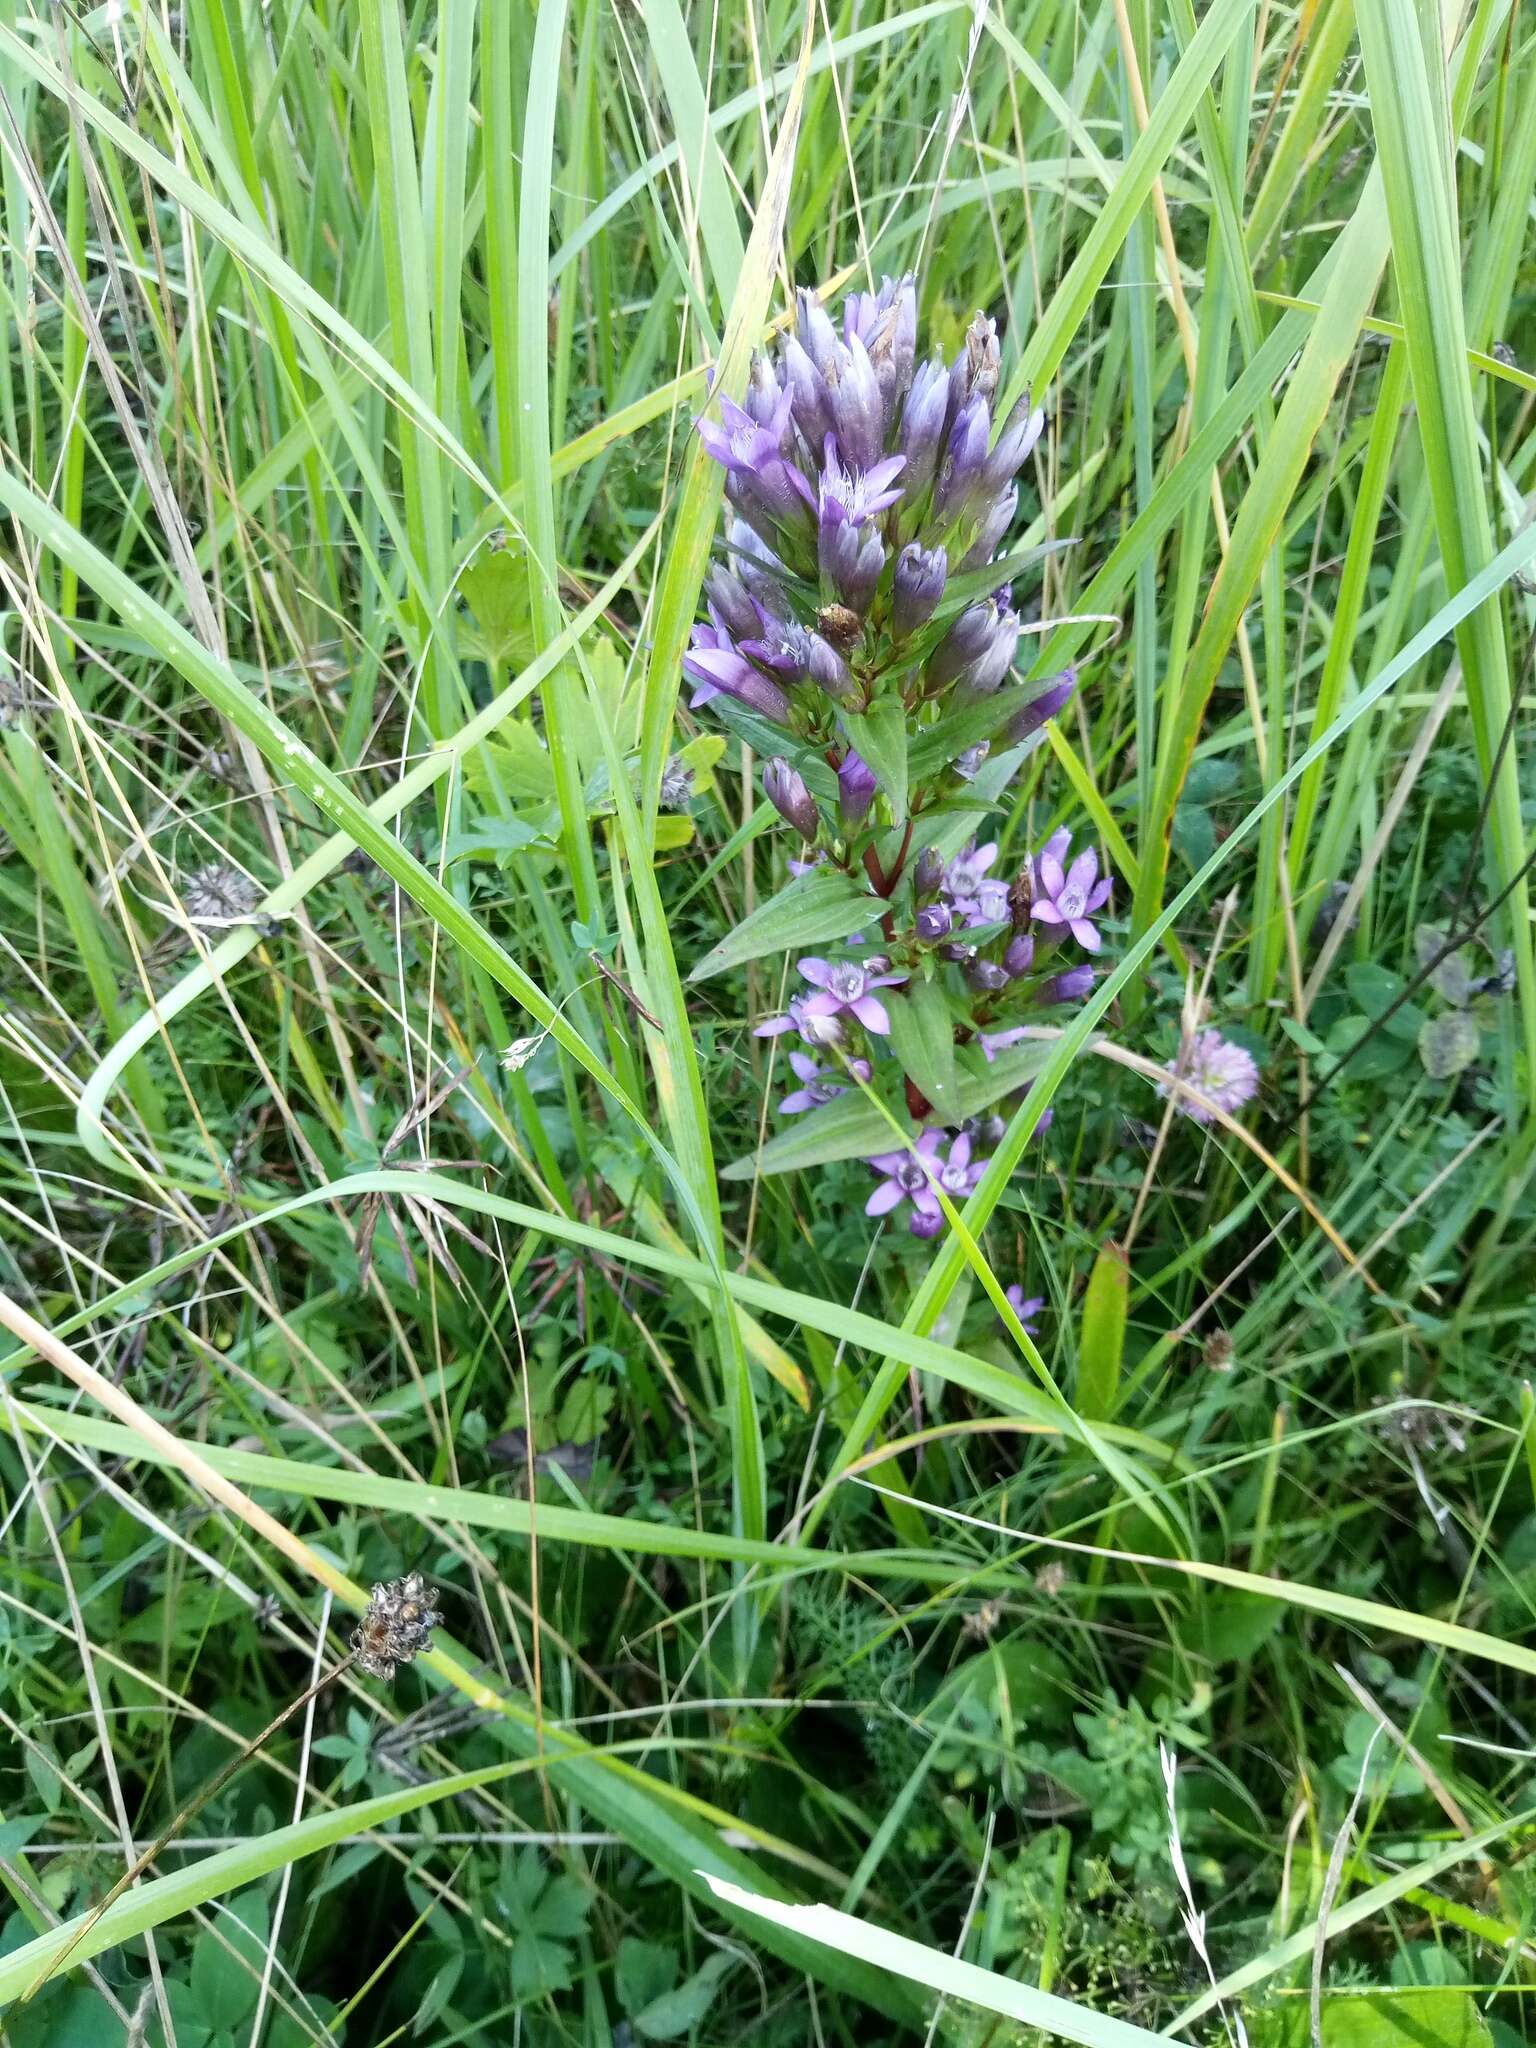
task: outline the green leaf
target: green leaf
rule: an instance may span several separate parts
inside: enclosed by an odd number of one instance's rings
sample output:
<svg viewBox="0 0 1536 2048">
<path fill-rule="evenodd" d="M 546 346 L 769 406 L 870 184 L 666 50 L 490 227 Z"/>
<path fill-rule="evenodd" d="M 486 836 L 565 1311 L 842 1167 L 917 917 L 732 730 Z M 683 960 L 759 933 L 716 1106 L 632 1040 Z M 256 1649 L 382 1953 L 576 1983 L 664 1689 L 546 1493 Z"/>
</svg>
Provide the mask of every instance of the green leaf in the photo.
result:
<svg viewBox="0 0 1536 2048">
<path fill-rule="evenodd" d="M 843 712 L 839 719 L 852 745 L 876 775 L 895 819 L 905 819 L 908 806 L 908 738 L 905 708 L 898 697 L 890 696 L 878 700 L 863 714 Z"/>
<path fill-rule="evenodd" d="M 679 1965 L 674 1949 L 626 1935 L 620 1940 L 615 1967 L 615 1991 L 622 2010 L 632 2019 L 644 2008 L 670 1991 L 676 1983 Z"/>
<path fill-rule="evenodd" d="M 742 922 L 696 964 L 688 979 L 696 983 L 765 955 L 847 938 L 878 913 L 879 906 L 869 892 L 836 867 L 822 866 L 796 878 Z"/>
<path fill-rule="evenodd" d="M 709 1955 L 701 1966 L 685 1983 L 658 1996 L 632 2015 L 635 2030 L 647 2041 L 672 2041 L 689 2032 L 703 2020 L 714 2002 L 716 1987 L 720 1979 L 740 1958 L 729 1951 L 717 1950 Z"/>
<path fill-rule="evenodd" d="M 484 817 L 473 829 L 451 833 L 443 846 L 441 857 L 445 867 L 467 858 L 481 857 L 494 859 L 503 854 L 522 850 L 546 836 L 533 826 L 516 817 Z"/>
<path fill-rule="evenodd" d="M 1464 1010 L 1449 1010 L 1425 1022 L 1418 1039 L 1419 1054 L 1425 1072 L 1431 1079 L 1446 1080 L 1462 1072 L 1476 1060 L 1480 1045 L 1480 1033 L 1476 1020 Z"/>
<path fill-rule="evenodd" d="M 1357 961 L 1349 963 L 1345 977 L 1351 997 L 1367 1015 L 1373 1018 L 1379 1017 L 1402 994 L 1405 984 L 1401 976 L 1373 962 Z"/>
<path fill-rule="evenodd" d="M 1323 1040 L 1313 1031 L 1293 1018 L 1282 1015 L 1278 1020 L 1282 1031 L 1308 1058 L 1326 1057 L 1327 1048 Z"/>
<path fill-rule="evenodd" d="M 1113 1239 L 1105 1241 L 1095 1260 L 1084 1299 L 1078 1364 L 1077 1411 L 1091 1422 L 1111 1417 L 1118 1396 L 1128 1309 L 1129 1266 L 1123 1248 Z"/>
<path fill-rule="evenodd" d="M 891 1022 L 890 1044 L 905 1073 L 937 1112 L 952 1121 L 955 1105 L 957 1081 L 955 1064 L 954 1019 L 940 981 L 916 981 L 905 991 L 891 991 L 886 1003 Z"/>
<path fill-rule="evenodd" d="M 968 748 L 995 735 L 1007 721 L 1044 694 L 1050 679 L 1042 678 L 1011 686 L 977 703 L 955 710 L 911 738 L 908 749 L 908 764 L 911 780 L 920 781 L 937 773 Z M 1031 752 L 1044 739 L 1043 731 L 1031 735 L 1022 745 Z"/>
<path fill-rule="evenodd" d="M 879 1107 L 850 1092 L 794 1121 L 795 1125 L 769 1141 L 757 1152 L 733 1161 L 720 1170 L 724 1180 L 742 1180 L 855 1158 L 896 1147 L 897 1140 Z M 1045 1063 L 1052 1048 L 1044 1043 L 1017 1047 L 998 1056 L 990 1066 L 969 1050 L 959 1057 L 954 1102 L 954 1119 L 972 1116 L 1029 1082 Z"/>
<path fill-rule="evenodd" d="M 1471 1995 L 1422 1990 L 1396 1994 L 1373 1992 L 1362 1995 L 1332 1994 L 1323 2001 L 1321 2016 L 1322 2048 L 1489 2048 L 1491 2034 Z"/>
<path fill-rule="evenodd" d="M 529 621 L 529 584 L 525 550 L 511 543 L 502 547 L 486 547 L 459 575 L 459 589 L 475 618 L 477 650 L 489 663 L 517 667 L 524 665 L 534 653 L 534 640 Z"/>
</svg>

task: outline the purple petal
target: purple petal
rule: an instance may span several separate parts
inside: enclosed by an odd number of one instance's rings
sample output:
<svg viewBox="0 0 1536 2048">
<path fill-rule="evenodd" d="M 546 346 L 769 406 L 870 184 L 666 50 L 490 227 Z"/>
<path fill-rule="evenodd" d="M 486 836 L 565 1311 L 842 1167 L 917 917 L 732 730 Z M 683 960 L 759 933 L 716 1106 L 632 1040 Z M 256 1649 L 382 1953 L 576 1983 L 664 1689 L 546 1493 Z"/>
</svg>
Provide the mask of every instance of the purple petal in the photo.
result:
<svg viewBox="0 0 1536 2048">
<path fill-rule="evenodd" d="M 943 1213 L 942 1205 L 935 1194 L 926 1187 L 915 1192 L 911 1197 L 913 1207 L 916 1212 L 932 1218 L 941 1218 Z"/>
<path fill-rule="evenodd" d="M 867 1030 L 878 1035 L 889 1035 L 891 1027 L 889 1015 L 884 1005 L 877 997 L 867 993 L 848 1005 L 852 1013 Z M 819 998 L 811 998 L 814 1003 Z"/>
<path fill-rule="evenodd" d="M 808 956 L 797 962 L 798 970 L 803 978 L 818 988 L 824 988 L 831 972 L 831 967 L 828 961 L 818 956 Z"/>
<path fill-rule="evenodd" d="M 1044 898 L 1036 898 L 1032 904 L 1030 913 L 1033 920 L 1053 924 L 1059 924 L 1065 922 L 1062 914 L 1055 903 Z"/>
<path fill-rule="evenodd" d="M 931 1164 L 942 1142 L 942 1131 L 930 1129 L 923 1132 L 916 1144 L 915 1152 L 924 1162 Z"/>
<path fill-rule="evenodd" d="M 960 1168 L 966 1167 L 970 1161 L 972 1142 L 970 1135 L 962 1132 L 955 1140 L 950 1152 L 949 1159 L 950 1165 Z"/>
<path fill-rule="evenodd" d="M 1068 885 L 1081 891 L 1085 896 L 1091 891 L 1098 873 L 1097 853 L 1090 848 L 1073 860 L 1066 876 Z M 1052 894 L 1059 893 L 1053 889 Z"/>
<path fill-rule="evenodd" d="M 789 1115 L 798 1114 L 819 1106 L 819 1100 L 815 1093 L 808 1089 L 801 1089 L 793 1092 L 782 1100 L 779 1106 L 782 1113 Z"/>
<path fill-rule="evenodd" d="M 1111 892 L 1112 884 L 1111 878 L 1107 876 L 1098 883 L 1089 896 L 1085 908 L 1091 912 L 1096 911 L 1107 902 Z"/>
<path fill-rule="evenodd" d="M 797 1049 L 791 1051 L 788 1057 L 792 1070 L 801 1081 L 808 1082 L 818 1077 L 819 1070 L 815 1059 L 810 1055 Z"/>
<path fill-rule="evenodd" d="M 819 992 L 804 999 L 801 1007 L 803 1016 L 821 1018 L 835 1017 L 839 1015 L 843 1007 L 836 997 L 824 992 Z"/>
<path fill-rule="evenodd" d="M 1054 853 L 1046 852 L 1041 855 L 1037 868 L 1037 872 L 1040 889 L 1050 899 L 1060 895 L 1066 885 L 1066 879 L 1059 859 Z"/>
<path fill-rule="evenodd" d="M 865 1215 L 878 1216 L 886 1214 L 899 1205 L 903 1198 L 902 1190 L 894 1180 L 885 1180 L 869 1197 L 865 1206 Z"/>
<path fill-rule="evenodd" d="M 1091 953 L 1096 953 L 1101 947 L 1102 942 L 1098 930 L 1085 918 L 1072 921 L 1070 928 L 1078 943 Z"/>
<path fill-rule="evenodd" d="M 908 1153 L 903 1149 L 869 1156 L 866 1163 L 884 1173 L 893 1174 L 908 1161 Z"/>
</svg>

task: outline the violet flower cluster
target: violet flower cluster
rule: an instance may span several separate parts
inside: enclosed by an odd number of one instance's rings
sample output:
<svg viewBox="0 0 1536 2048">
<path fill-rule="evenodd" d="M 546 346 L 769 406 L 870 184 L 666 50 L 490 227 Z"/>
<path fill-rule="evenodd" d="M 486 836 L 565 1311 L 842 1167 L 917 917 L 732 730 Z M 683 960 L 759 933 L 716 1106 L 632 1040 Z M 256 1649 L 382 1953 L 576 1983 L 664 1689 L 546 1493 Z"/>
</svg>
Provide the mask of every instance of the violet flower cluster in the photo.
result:
<svg viewBox="0 0 1536 2048">
<path fill-rule="evenodd" d="M 699 437 L 726 471 L 727 531 L 705 585 L 708 612 L 685 659 L 694 708 L 705 705 L 763 758 L 763 793 L 798 839 L 796 875 L 830 866 L 868 895 L 864 933 L 798 960 L 799 990 L 758 1032 L 794 1038 L 785 1116 L 809 1114 L 900 1066 L 906 1110 L 918 1129 L 910 1147 L 871 1153 L 870 1215 L 900 1214 L 919 1238 L 943 1228 L 939 1190 L 959 1202 L 977 1185 L 1002 1124 L 987 1072 L 1051 1007 L 1080 1001 L 1092 984 L 1110 886 L 1094 853 L 1058 830 L 1036 853 L 1005 865 L 998 842 L 979 840 L 978 829 L 1077 686 L 1074 670 L 1031 684 L 1013 674 L 1023 626 L 1005 546 L 1020 501 L 1019 475 L 1040 438 L 1044 415 L 1026 396 L 996 419 L 1001 355 L 993 321 L 977 316 L 953 362 L 918 360 L 916 294 L 907 277 L 846 298 L 839 322 L 808 292 L 775 357 L 756 360 L 742 405 L 722 397 L 719 422 L 700 420 Z M 932 1044 L 935 1016 L 982 1116 L 940 1118 L 923 1088 L 932 1071 L 912 1047 Z M 924 1030 L 899 1028 L 921 1009 Z"/>
</svg>

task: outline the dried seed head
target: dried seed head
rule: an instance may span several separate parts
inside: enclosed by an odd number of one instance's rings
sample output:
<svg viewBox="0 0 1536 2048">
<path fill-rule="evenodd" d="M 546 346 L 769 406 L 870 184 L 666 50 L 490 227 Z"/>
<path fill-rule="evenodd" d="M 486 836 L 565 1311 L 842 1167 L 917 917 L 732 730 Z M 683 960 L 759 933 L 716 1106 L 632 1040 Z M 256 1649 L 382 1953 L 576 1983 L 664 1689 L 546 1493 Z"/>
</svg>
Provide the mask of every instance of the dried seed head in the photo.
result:
<svg viewBox="0 0 1536 2048">
<path fill-rule="evenodd" d="M 373 1584 L 369 1605 L 352 1637 L 351 1646 L 362 1669 L 379 1678 L 391 1679 L 399 1667 L 409 1663 L 421 1652 L 430 1648 L 432 1630 L 443 1618 L 433 1605 L 437 1591 L 415 1570 L 398 1580 Z"/>
<path fill-rule="evenodd" d="M 247 920 L 262 896 L 261 886 L 241 870 L 226 862 L 214 862 L 192 871 L 180 883 L 182 907 L 188 920 L 195 925 L 221 928 Z"/>
</svg>

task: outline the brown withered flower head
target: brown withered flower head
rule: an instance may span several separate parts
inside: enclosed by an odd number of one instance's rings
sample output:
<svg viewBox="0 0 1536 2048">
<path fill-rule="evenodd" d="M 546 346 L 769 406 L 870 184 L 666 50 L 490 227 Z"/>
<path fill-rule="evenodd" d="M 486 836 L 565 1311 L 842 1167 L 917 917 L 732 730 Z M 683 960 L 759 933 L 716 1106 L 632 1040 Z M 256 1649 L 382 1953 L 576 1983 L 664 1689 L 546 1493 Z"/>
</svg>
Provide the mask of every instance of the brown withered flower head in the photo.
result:
<svg viewBox="0 0 1536 2048">
<path fill-rule="evenodd" d="M 392 1679 L 398 1667 L 412 1662 L 419 1653 L 430 1648 L 432 1630 L 444 1617 L 433 1605 L 437 1590 L 416 1570 L 397 1580 L 373 1584 L 369 1604 L 350 1641 L 359 1667 L 377 1678 Z"/>
</svg>

